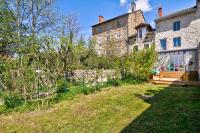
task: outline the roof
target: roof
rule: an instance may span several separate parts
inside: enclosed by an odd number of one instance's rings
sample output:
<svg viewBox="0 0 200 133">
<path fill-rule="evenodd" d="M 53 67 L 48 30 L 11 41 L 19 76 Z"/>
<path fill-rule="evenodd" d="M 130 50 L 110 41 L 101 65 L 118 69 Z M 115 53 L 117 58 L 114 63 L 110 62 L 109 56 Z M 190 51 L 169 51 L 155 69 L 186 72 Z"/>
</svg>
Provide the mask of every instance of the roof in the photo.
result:
<svg viewBox="0 0 200 133">
<path fill-rule="evenodd" d="M 131 14 L 133 13 L 126 13 L 124 14 L 123 14 L 119 16 L 112 18 L 101 23 L 96 24 L 90 27 L 93 27 L 106 23 L 114 20 Z M 136 10 L 138 11 L 132 12 L 135 13 L 140 11 L 143 12 L 141 10 Z M 143 14 L 143 13 L 142 12 L 142 14 Z"/>
<path fill-rule="evenodd" d="M 186 9 L 176 12 L 172 13 L 157 19 L 154 21 L 156 22 L 168 19 L 179 16 L 189 13 L 195 12 L 197 10 L 197 6 L 194 6 L 194 7 Z"/>
<path fill-rule="evenodd" d="M 142 27 L 146 27 L 150 30 L 148 31 L 153 31 L 153 29 L 151 25 L 146 23 L 140 23 L 139 25 L 134 28 L 137 29 Z"/>
</svg>

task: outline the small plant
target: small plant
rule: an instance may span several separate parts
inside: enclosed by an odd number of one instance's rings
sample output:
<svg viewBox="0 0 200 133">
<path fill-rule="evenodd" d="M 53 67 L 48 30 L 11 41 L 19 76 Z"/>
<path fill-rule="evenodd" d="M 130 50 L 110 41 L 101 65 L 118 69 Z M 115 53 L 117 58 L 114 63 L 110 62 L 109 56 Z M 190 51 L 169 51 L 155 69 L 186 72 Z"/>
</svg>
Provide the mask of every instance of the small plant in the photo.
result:
<svg viewBox="0 0 200 133">
<path fill-rule="evenodd" d="M 108 85 L 110 85 L 116 87 L 120 86 L 120 81 L 118 80 L 112 79 L 108 79 L 107 84 Z"/>
<path fill-rule="evenodd" d="M 95 89 L 91 87 L 88 87 L 84 86 L 83 88 L 82 86 L 83 92 L 86 96 L 87 95 L 91 93 L 95 92 Z"/>
<path fill-rule="evenodd" d="M 61 79 L 63 80 L 59 80 L 57 84 L 57 88 L 56 93 L 58 93 L 59 94 L 68 92 L 67 81 L 66 79 Z"/>
<path fill-rule="evenodd" d="M 21 106 L 23 104 L 24 100 L 22 97 L 16 94 L 10 94 L 4 97 L 4 103 L 7 108 L 15 108 Z"/>
</svg>

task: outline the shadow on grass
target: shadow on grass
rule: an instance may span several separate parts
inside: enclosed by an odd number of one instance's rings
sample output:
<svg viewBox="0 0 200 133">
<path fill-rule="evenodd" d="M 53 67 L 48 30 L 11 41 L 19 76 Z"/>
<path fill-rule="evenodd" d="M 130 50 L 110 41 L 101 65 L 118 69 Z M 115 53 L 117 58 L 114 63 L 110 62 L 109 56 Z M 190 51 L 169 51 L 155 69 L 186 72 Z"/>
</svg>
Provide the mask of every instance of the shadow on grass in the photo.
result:
<svg viewBox="0 0 200 133">
<path fill-rule="evenodd" d="M 140 98 L 151 105 L 151 106 L 125 127 L 121 132 L 122 133 L 200 133 L 200 87 L 186 87 L 174 86 L 170 86 L 160 91 L 155 91 L 153 90 L 149 91 L 144 95 L 135 95 Z"/>
</svg>

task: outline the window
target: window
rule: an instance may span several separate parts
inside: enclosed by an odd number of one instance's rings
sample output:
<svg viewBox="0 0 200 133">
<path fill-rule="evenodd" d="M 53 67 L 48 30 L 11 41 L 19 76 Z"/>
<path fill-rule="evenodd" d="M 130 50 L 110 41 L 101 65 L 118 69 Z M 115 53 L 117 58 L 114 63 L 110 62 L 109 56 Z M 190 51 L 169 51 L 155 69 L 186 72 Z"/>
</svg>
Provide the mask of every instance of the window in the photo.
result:
<svg viewBox="0 0 200 133">
<path fill-rule="evenodd" d="M 178 38 L 174 38 L 173 41 L 174 43 L 174 47 L 181 47 L 181 38 L 179 36 Z"/>
<path fill-rule="evenodd" d="M 180 21 L 176 21 L 178 22 L 174 22 L 173 25 L 173 30 L 175 31 L 179 31 L 180 29 Z"/>
<path fill-rule="evenodd" d="M 142 38 L 143 34 L 142 36 L 142 29 L 139 29 L 139 38 Z"/>
<path fill-rule="evenodd" d="M 121 25 L 120 21 L 117 21 L 117 27 L 121 27 Z"/>
<path fill-rule="evenodd" d="M 110 41 L 110 37 L 109 34 L 106 38 L 106 42 L 109 42 Z"/>
<path fill-rule="evenodd" d="M 98 33 L 101 33 L 102 31 L 102 27 L 98 27 Z"/>
<path fill-rule="evenodd" d="M 119 40 L 121 37 L 121 33 L 119 31 L 117 34 L 116 32 L 115 38 Z"/>
<path fill-rule="evenodd" d="M 97 42 L 100 46 L 102 42 L 102 38 L 100 37 L 98 37 Z"/>
<path fill-rule="evenodd" d="M 135 45 L 133 50 L 136 51 L 140 50 L 138 49 L 138 45 Z"/>
<path fill-rule="evenodd" d="M 166 43 L 166 39 L 161 39 L 160 42 L 161 46 L 161 50 L 167 50 Z"/>
<path fill-rule="evenodd" d="M 149 48 L 149 44 L 147 42 L 145 45 L 144 43 L 144 48 L 147 49 Z"/>
<path fill-rule="evenodd" d="M 108 24 L 106 28 L 107 30 L 108 32 L 111 28 L 110 24 L 109 26 Z"/>
</svg>

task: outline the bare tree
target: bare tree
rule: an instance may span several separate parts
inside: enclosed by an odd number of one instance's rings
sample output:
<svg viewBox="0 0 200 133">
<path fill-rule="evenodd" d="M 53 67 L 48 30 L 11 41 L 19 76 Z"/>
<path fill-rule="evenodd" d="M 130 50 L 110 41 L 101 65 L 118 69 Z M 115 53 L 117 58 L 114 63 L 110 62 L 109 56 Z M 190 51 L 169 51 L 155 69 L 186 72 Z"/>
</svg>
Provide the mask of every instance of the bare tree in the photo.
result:
<svg viewBox="0 0 200 133">
<path fill-rule="evenodd" d="M 58 51 L 59 57 L 63 63 L 63 70 L 61 70 L 65 73 L 66 77 L 67 75 L 73 68 L 73 62 L 74 56 L 73 49 L 76 43 L 78 34 L 80 29 L 77 17 L 75 14 L 71 14 L 67 16 L 62 16 L 60 20 L 61 20 L 59 24 L 58 25 L 58 32 L 59 36 L 58 37 L 59 39 L 57 47 Z"/>
</svg>

